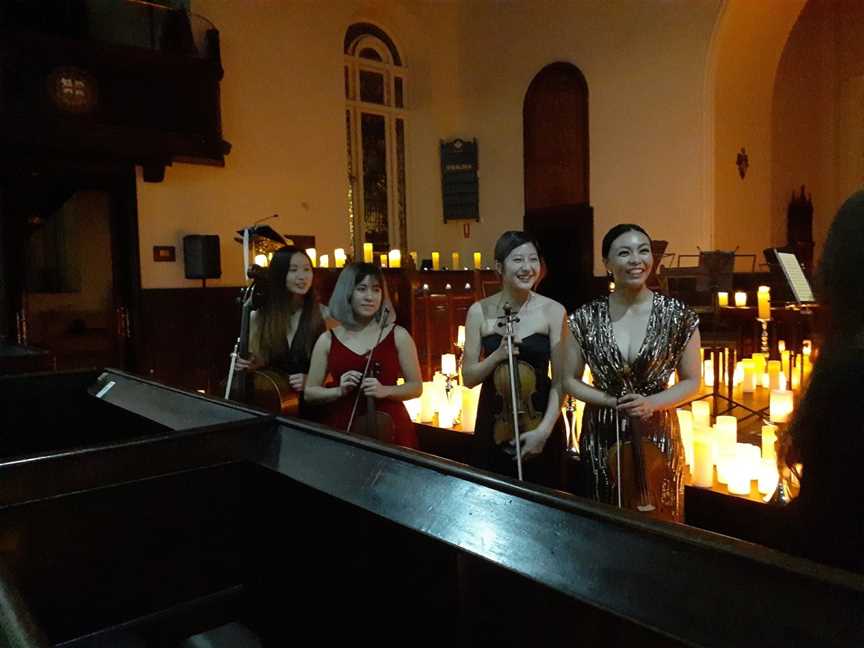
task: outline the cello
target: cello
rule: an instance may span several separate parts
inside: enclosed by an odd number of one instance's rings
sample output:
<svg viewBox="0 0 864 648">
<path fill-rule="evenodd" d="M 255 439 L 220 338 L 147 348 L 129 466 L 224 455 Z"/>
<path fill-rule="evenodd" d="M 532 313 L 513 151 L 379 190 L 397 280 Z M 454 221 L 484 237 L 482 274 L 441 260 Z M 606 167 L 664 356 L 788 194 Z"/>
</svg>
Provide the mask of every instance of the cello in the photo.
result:
<svg viewBox="0 0 864 648">
<path fill-rule="evenodd" d="M 249 405 L 255 406 L 277 414 L 295 416 L 299 413 L 300 394 L 291 387 L 286 376 L 281 372 L 269 369 L 249 369 L 239 373 L 235 367 L 237 357 L 249 357 L 249 329 L 251 312 L 255 307 L 258 296 L 258 281 L 263 277 L 263 269 L 253 265 L 248 274 L 253 280 L 251 284 L 245 288 L 241 298 L 242 307 L 240 332 L 231 355 L 231 362 L 225 387 L 224 398 Z"/>
<path fill-rule="evenodd" d="M 644 433 L 644 424 L 640 418 L 626 416 L 622 418 L 616 408 L 615 414 L 616 434 L 616 443 L 608 452 L 608 463 L 610 474 L 617 486 L 618 508 L 631 508 L 655 518 L 670 521 L 675 521 L 673 508 L 664 504 L 662 496 L 663 483 L 672 483 L 670 468 L 663 453 Z M 626 364 L 623 371 L 624 387 L 624 394 L 635 392 L 630 383 L 631 368 Z M 621 435 L 622 424 L 630 433 L 629 440 L 622 440 Z"/>
</svg>

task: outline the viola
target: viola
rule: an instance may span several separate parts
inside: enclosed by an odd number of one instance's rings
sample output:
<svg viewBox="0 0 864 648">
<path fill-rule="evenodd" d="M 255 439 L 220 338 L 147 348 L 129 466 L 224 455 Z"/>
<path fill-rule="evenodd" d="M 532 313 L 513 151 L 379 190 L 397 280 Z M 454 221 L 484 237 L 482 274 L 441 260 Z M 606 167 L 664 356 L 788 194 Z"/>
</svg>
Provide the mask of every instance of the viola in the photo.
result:
<svg viewBox="0 0 864 648">
<path fill-rule="evenodd" d="M 229 376 L 222 386 L 225 392 L 225 398 L 256 407 L 278 414 L 295 416 L 299 413 L 300 394 L 290 386 L 287 375 L 273 369 L 263 369 L 234 372 L 233 359 Z M 253 270 L 249 271 L 254 281 L 245 290 L 241 299 L 242 303 L 240 334 L 235 345 L 234 354 L 239 357 L 249 357 L 249 327 L 251 312 L 254 308 L 256 298 L 257 280 L 262 276 Z"/>
<path fill-rule="evenodd" d="M 499 445 L 513 439 L 516 424 L 520 433 L 530 431 L 538 427 L 543 417 L 543 413 L 537 411 L 534 405 L 533 397 L 536 390 L 536 374 L 533 366 L 522 360 L 515 362 L 516 409 L 513 409 L 513 400 L 511 392 L 511 383 L 509 363 L 502 363 L 495 368 L 493 378 L 495 389 L 502 402 L 502 406 L 495 416 L 493 431 L 495 443 Z"/>
<path fill-rule="evenodd" d="M 356 417 L 351 425 L 350 432 L 356 434 L 389 443 L 395 443 L 395 427 L 391 416 L 376 409 L 376 399 L 372 396 L 366 396 L 366 412 Z M 381 366 L 379 362 L 375 361 L 370 365 L 368 376 L 376 378 L 380 376 Z"/>
</svg>

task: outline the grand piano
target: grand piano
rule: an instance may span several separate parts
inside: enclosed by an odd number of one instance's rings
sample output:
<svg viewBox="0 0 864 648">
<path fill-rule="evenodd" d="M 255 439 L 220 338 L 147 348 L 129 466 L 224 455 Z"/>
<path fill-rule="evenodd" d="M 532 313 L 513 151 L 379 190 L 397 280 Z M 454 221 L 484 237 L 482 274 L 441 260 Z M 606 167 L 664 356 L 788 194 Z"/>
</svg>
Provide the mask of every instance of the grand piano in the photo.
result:
<svg viewBox="0 0 864 648">
<path fill-rule="evenodd" d="M 864 645 L 864 579 L 708 531 L 659 522 L 553 491 L 525 485 L 446 460 L 174 389 L 114 370 L 5 377 L 0 418 L 0 646 L 280 646 L 341 641 L 380 645 L 560 645 L 831 646 Z"/>
</svg>

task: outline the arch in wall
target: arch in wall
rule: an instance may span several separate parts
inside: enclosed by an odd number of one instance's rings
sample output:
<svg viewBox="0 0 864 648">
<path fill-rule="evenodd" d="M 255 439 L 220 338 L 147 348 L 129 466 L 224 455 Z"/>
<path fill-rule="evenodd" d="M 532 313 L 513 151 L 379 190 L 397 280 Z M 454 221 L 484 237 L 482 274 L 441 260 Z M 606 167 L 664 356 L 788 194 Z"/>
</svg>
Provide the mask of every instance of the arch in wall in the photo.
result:
<svg viewBox="0 0 864 648">
<path fill-rule="evenodd" d="M 775 79 L 780 58 L 791 31 L 807 0 L 766 0 L 762 3 L 743 0 L 726 0 L 721 7 L 709 50 L 706 68 L 705 145 L 705 209 L 702 238 L 713 248 L 732 249 L 739 245 L 742 252 L 759 252 L 773 243 L 771 231 L 772 105 Z M 744 178 L 740 177 L 735 159 L 743 146 L 750 163 Z"/>
</svg>

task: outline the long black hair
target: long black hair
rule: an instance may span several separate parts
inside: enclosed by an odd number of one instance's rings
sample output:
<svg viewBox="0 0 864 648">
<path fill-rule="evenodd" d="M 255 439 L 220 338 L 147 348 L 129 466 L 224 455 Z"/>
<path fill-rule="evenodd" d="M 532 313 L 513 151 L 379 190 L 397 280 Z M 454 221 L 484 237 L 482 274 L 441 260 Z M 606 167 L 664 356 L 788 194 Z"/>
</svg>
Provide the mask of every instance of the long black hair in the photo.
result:
<svg viewBox="0 0 864 648">
<path fill-rule="evenodd" d="M 311 260 L 303 249 L 293 246 L 285 246 L 276 251 L 273 255 L 268 268 L 267 295 L 261 311 L 262 319 L 259 350 L 263 360 L 268 364 L 274 359 L 288 352 L 289 346 L 287 334 L 291 312 L 293 294 L 285 288 L 286 276 L 290 268 L 293 257 L 297 254 L 303 255 L 312 266 Z M 313 284 L 303 298 L 301 315 L 291 348 L 291 354 L 301 365 L 308 365 L 314 343 L 325 328 L 317 295 Z"/>
</svg>

